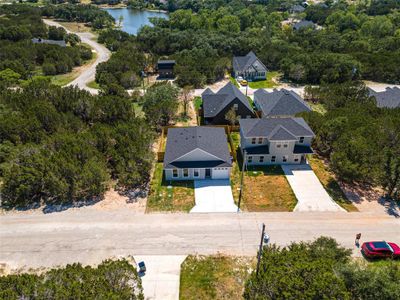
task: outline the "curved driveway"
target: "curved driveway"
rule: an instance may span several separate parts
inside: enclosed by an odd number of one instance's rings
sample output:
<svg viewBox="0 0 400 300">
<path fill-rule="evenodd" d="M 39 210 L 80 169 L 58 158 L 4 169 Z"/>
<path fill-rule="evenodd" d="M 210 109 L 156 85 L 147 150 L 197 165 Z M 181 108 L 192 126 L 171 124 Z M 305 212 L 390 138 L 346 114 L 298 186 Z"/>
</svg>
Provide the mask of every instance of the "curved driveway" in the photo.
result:
<svg viewBox="0 0 400 300">
<path fill-rule="evenodd" d="M 66 86 L 77 86 L 88 91 L 92 94 L 97 94 L 99 90 L 88 87 L 87 84 L 95 80 L 96 67 L 99 63 L 107 61 L 110 57 L 111 53 L 105 46 L 100 44 L 95 41 L 96 37 L 92 33 L 88 32 L 73 32 L 67 29 L 63 26 L 57 22 L 49 19 L 43 19 L 44 23 L 50 26 L 62 27 L 69 33 L 74 33 L 78 35 L 83 43 L 87 44 L 93 49 L 97 52 L 97 57 L 94 63 L 87 67 L 83 71 L 77 78 Z"/>
</svg>

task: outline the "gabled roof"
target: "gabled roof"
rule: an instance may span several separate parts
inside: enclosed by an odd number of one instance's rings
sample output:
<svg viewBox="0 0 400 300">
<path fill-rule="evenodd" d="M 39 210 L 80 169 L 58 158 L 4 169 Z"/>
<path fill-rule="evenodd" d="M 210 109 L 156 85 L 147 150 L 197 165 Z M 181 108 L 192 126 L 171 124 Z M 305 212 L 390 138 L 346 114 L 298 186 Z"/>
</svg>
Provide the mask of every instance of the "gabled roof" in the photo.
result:
<svg viewBox="0 0 400 300">
<path fill-rule="evenodd" d="M 315 28 L 315 24 L 311 21 L 305 20 L 301 20 L 303 21 L 298 22 L 293 25 L 293 29 L 298 30 L 304 28 L 310 27 L 311 28 Z"/>
<path fill-rule="evenodd" d="M 281 125 L 279 125 L 275 127 L 268 136 L 268 140 L 273 141 L 278 141 L 282 140 L 284 141 L 297 140 L 297 137 L 295 136 L 284 127 Z"/>
<path fill-rule="evenodd" d="M 300 13 L 305 11 L 305 9 L 302 5 L 296 4 L 294 5 L 290 8 L 290 12 L 291 11 L 295 13 Z"/>
<path fill-rule="evenodd" d="M 174 60 L 158 60 L 158 64 L 174 64 L 177 62 Z"/>
<path fill-rule="evenodd" d="M 233 70 L 236 72 L 242 72 L 246 70 L 251 66 L 258 60 L 262 66 L 266 69 L 267 69 L 265 65 L 259 60 L 253 51 L 251 51 L 245 56 L 237 56 L 233 57 Z"/>
<path fill-rule="evenodd" d="M 231 161 L 227 141 L 227 137 L 224 128 L 218 127 L 183 127 L 181 128 L 172 128 L 168 129 L 166 149 L 164 157 L 164 168 L 214 167 L 231 167 Z M 210 159 L 205 161 L 175 161 L 183 156 L 195 150 L 204 151 L 209 155 Z"/>
<path fill-rule="evenodd" d="M 285 90 L 287 89 L 275 90 L 270 93 L 262 89 L 258 89 L 254 94 L 254 100 L 258 105 L 264 116 L 275 116 L 294 115 L 298 113 L 307 111 L 311 111 L 311 109 L 306 103 L 298 94 L 293 91 Z"/>
<path fill-rule="evenodd" d="M 30 41 L 35 44 L 44 44 L 57 45 L 62 47 L 66 47 L 66 42 L 63 40 L 50 40 L 39 38 L 34 38 Z"/>
<path fill-rule="evenodd" d="M 370 96 L 374 96 L 376 100 L 377 106 L 381 108 L 400 108 L 400 88 L 396 87 L 391 88 L 389 86 L 385 91 L 379 92 L 377 92 L 369 88 L 369 92 Z"/>
<path fill-rule="evenodd" d="M 303 118 L 286 117 L 284 118 L 273 118 L 251 119 L 240 119 L 239 122 L 241 131 L 244 136 L 248 138 L 253 137 L 264 137 L 268 139 L 270 138 L 284 140 L 284 138 L 288 138 L 288 140 L 292 140 L 294 138 L 311 136 L 311 137 L 315 136 L 311 129 L 304 120 Z"/>
<path fill-rule="evenodd" d="M 214 95 L 214 92 L 209 88 L 208 88 L 204 90 L 202 94 L 202 96 L 207 95 Z"/>
<path fill-rule="evenodd" d="M 214 93 L 210 90 L 206 90 L 202 93 L 204 117 L 209 118 L 215 117 L 219 113 L 235 99 L 237 99 L 251 111 L 253 112 L 253 109 L 250 104 L 247 98 L 236 86 L 229 82 L 222 88 L 216 93 Z"/>
</svg>

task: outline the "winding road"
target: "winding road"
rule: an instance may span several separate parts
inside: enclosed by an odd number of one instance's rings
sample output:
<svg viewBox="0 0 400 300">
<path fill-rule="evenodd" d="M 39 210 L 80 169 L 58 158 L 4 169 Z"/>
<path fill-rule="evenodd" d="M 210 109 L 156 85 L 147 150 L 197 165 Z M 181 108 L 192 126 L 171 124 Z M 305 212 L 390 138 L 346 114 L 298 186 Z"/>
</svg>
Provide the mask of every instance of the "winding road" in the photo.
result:
<svg viewBox="0 0 400 300">
<path fill-rule="evenodd" d="M 107 61 L 110 57 L 111 53 L 105 46 L 96 42 L 96 38 L 95 35 L 89 32 L 73 32 L 67 29 L 59 23 L 53 20 L 43 19 L 44 23 L 50 26 L 62 27 L 69 33 L 73 33 L 79 36 L 82 42 L 89 45 L 93 50 L 97 52 L 97 57 L 95 61 L 89 66 L 74 80 L 66 86 L 76 86 L 80 88 L 88 91 L 92 94 L 98 94 L 99 91 L 100 90 L 88 87 L 87 84 L 95 80 L 96 67 L 99 63 Z"/>
</svg>

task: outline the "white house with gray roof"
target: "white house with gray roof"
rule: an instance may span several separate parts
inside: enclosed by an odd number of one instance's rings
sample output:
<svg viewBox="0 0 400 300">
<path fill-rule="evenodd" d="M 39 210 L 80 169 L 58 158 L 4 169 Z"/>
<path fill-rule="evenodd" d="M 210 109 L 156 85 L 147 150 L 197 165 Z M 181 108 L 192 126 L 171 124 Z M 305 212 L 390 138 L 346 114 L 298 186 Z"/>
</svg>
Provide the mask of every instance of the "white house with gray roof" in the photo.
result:
<svg viewBox="0 0 400 300">
<path fill-rule="evenodd" d="M 233 63 L 232 61 L 233 71 L 233 76 L 236 78 L 240 76 L 249 81 L 265 80 L 267 75 L 267 70 L 266 66 L 262 63 L 254 53 L 254 52 L 250 51 L 246 56 L 237 56 L 233 57 Z"/>
<path fill-rule="evenodd" d="M 229 179 L 232 165 L 232 161 L 228 147 L 227 138 L 224 128 L 218 127 L 183 127 L 181 128 L 172 128 L 168 129 L 167 140 L 163 166 L 166 180 L 188 180 L 211 179 Z"/>
<path fill-rule="evenodd" d="M 298 113 L 311 111 L 311 109 L 305 101 L 295 92 L 284 89 L 278 90 L 274 89 L 271 93 L 263 89 L 258 89 L 254 94 L 254 104 L 258 111 L 261 111 L 261 117 L 275 117 L 290 116 L 294 116 Z"/>
<path fill-rule="evenodd" d="M 306 159 L 306 154 L 312 154 L 311 142 L 315 135 L 303 118 L 284 117 L 282 118 L 274 118 L 246 119 L 240 120 L 240 135 L 241 139 L 240 143 L 241 149 L 245 155 L 246 160 L 248 165 L 294 164 L 304 163 Z"/>
<path fill-rule="evenodd" d="M 388 108 L 392 109 L 396 108 L 400 108 L 400 88 L 396 87 L 388 87 L 384 90 L 386 91 L 377 92 L 369 88 L 369 95 L 375 97 L 376 101 L 377 107 L 384 108 Z"/>
</svg>

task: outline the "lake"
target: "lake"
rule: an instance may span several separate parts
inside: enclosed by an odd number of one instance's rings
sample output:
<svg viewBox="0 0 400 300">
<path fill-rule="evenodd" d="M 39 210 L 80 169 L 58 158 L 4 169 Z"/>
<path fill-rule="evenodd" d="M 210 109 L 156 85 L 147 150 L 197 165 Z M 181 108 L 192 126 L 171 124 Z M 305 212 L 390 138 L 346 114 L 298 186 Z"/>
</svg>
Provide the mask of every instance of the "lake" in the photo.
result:
<svg viewBox="0 0 400 300">
<path fill-rule="evenodd" d="M 135 10 L 127 8 L 107 8 L 106 11 L 115 19 L 117 24 L 118 24 L 120 16 L 124 17 L 123 18 L 122 25 L 122 30 L 130 34 L 136 35 L 141 26 L 147 25 L 151 25 L 149 18 L 156 17 L 164 18 L 168 18 L 168 14 L 163 12 L 150 11 L 142 10 Z"/>
</svg>

